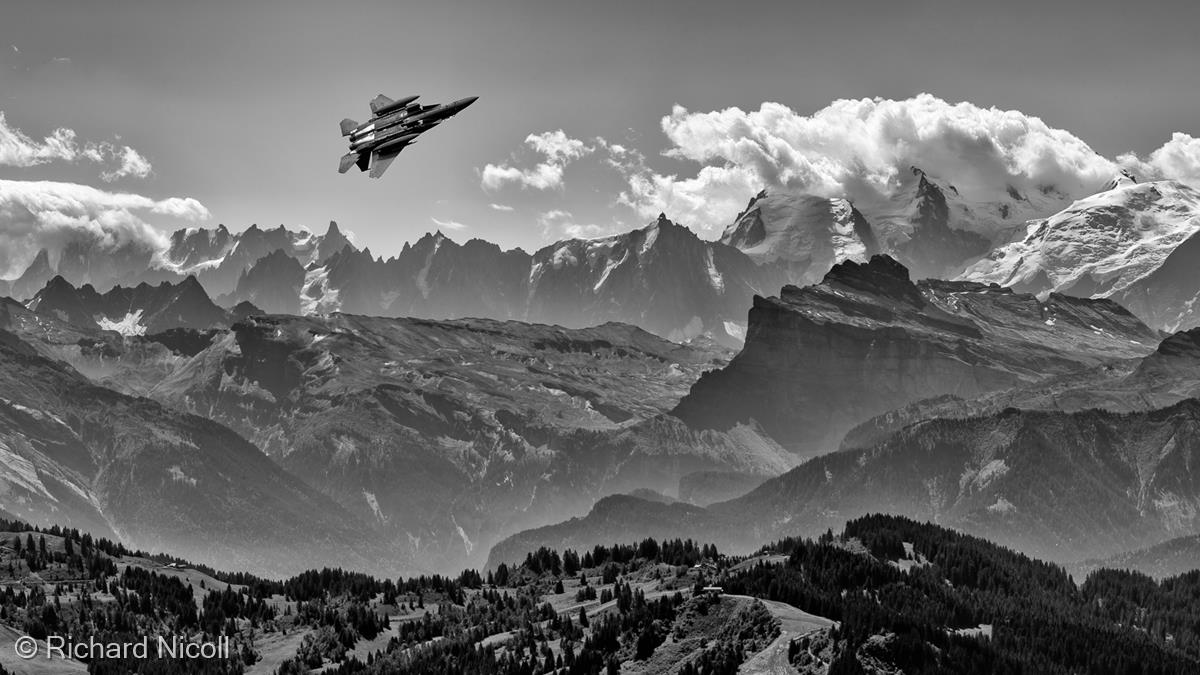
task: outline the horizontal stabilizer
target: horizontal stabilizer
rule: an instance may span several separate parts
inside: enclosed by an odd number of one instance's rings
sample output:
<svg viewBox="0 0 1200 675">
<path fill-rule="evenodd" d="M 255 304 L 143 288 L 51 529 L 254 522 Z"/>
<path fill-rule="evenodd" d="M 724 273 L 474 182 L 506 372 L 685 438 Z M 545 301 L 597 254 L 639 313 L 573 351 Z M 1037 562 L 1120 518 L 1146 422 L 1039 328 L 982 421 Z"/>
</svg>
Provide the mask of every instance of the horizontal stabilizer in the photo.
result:
<svg viewBox="0 0 1200 675">
<path fill-rule="evenodd" d="M 341 157 L 339 165 L 339 173 L 346 173 L 352 165 L 362 162 L 363 158 L 370 158 L 366 152 L 361 155 L 351 152 Z"/>
<path fill-rule="evenodd" d="M 396 102 L 394 100 L 382 94 L 378 94 L 369 104 L 372 113 L 376 113 Z"/>
<path fill-rule="evenodd" d="M 340 122 L 341 134 L 343 136 L 349 136 L 359 125 L 359 123 L 349 118 L 345 118 Z"/>
</svg>

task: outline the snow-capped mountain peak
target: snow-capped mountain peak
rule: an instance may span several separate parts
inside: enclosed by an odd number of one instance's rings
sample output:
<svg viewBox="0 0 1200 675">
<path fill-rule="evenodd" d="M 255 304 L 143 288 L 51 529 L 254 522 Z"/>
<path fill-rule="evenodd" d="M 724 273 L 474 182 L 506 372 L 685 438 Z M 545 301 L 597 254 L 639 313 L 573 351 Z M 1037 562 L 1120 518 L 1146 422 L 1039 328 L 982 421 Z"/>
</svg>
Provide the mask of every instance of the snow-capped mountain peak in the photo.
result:
<svg viewBox="0 0 1200 675">
<path fill-rule="evenodd" d="M 1084 297 L 1106 297 L 1128 288 L 1161 266 L 1176 248 L 1200 229 L 1200 191 L 1175 181 L 1135 182 L 1124 173 L 1105 190 L 1076 201 L 1063 210 L 1045 219 L 1030 221 L 1025 238 L 999 248 L 964 272 L 961 279 L 995 283 L 1033 292 L 1056 291 Z"/>
<path fill-rule="evenodd" d="M 847 199 L 788 194 L 769 194 L 764 190 L 749 202 L 747 209 L 725 230 L 720 242 L 737 248 L 760 264 L 780 262 L 788 268 L 789 278 L 793 283 L 806 284 L 817 282 L 832 265 L 845 260 L 864 261 L 879 250 L 873 231 L 865 218 Z"/>
<path fill-rule="evenodd" d="M 1137 183 L 1137 179 L 1131 172 L 1126 169 L 1122 169 L 1107 183 L 1099 191 L 1104 192 Z"/>
</svg>

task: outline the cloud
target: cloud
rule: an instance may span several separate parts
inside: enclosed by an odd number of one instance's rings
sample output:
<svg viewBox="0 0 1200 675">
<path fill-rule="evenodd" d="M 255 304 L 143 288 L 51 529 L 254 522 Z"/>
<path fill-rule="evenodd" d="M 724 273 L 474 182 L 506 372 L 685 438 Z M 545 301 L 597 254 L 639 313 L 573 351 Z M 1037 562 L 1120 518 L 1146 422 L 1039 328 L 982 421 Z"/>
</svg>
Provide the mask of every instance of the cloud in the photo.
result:
<svg viewBox="0 0 1200 675">
<path fill-rule="evenodd" d="M 1048 126 L 1039 118 L 1016 111 L 980 107 L 970 103 L 951 104 L 929 94 L 899 101 L 882 99 L 838 100 L 808 116 L 777 103 L 763 103 L 758 110 L 748 112 L 737 108 L 695 114 L 678 105 L 660 123 L 671 144 L 668 157 L 701 165 L 692 176 L 664 175 L 636 165 L 626 167 L 629 187 L 621 199 L 645 217 L 662 211 L 716 228 L 730 221 L 753 193 L 762 187 L 855 199 L 877 198 L 892 192 L 903 174 L 913 165 L 951 181 L 966 197 L 981 200 L 1002 199 L 1009 185 L 1022 192 L 1051 187 L 1068 194 L 1085 194 L 1109 179 L 1117 167 L 1069 132 Z"/>
<path fill-rule="evenodd" d="M 465 230 L 469 227 L 465 224 L 452 220 L 443 221 L 435 217 L 431 218 L 432 222 L 440 228 L 455 231 Z"/>
<path fill-rule="evenodd" d="M 1131 152 L 1120 156 L 1117 160 L 1121 165 L 1134 173 L 1138 180 L 1151 180 L 1172 179 L 1184 182 L 1200 190 L 1200 139 L 1176 131 L 1168 142 L 1144 159 L 1139 158 Z"/>
<path fill-rule="evenodd" d="M 569 138 L 561 130 L 530 135 L 524 143 L 541 161 L 486 166 L 483 172 L 483 187 L 493 190 L 510 183 L 539 189 L 562 188 L 563 167 L 586 157 L 615 171 L 621 183 L 615 203 L 630 208 L 645 220 L 662 213 L 705 234 L 717 234 L 744 208 L 748 199 L 762 189 L 848 198 L 864 206 L 892 198 L 914 166 L 953 185 L 966 200 L 982 202 L 1008 201 L 1011 190 L 1037 199 L 1044 194 L 1047 208 L 1097 191 L 1122 168 L 1130 169 L 1140 179 L 1174 179 L 1200 188 L 1200 139 L 1181 133 L 1144 158 L 1129 153 L 1113 159 L 1100 155 L 1080 138 L 1021 111 L 982 107 L 968 102 L 951 103 L 926 93 L 903 100 L 874 99 L 838 100 L 808 115 L 778 103 L 764 102 L 757 110 L 727 109 L 696 113 L 677 105 L 660 121 L 668 146 L 662 157 L 649 159 L 636 148 L 597 137 L 586 142 Z M 567 232 L 562 209 L 551 222 L 555 231 Z"/>
<path fill-rule="evenodd" d="M 520 168 L 513 163 L 499 164 L 487 164 L 482 171 L 481 178 L 482 187 L 489 191 L 495 191 L 510 183 L 518 185 L 524 189 L 548 190 L 563 188 L 563 169 L 572 162 L 592 153 L 595 148 L 577 139 L 569 138 L 562 129 L 538 134 L 530 134 L 523 143 L 534 152 L 543 158 L 532 167 Z"/>
<path fill-rule="evenodd" d="M 618 224 L 606 225 L 576 223 L 571 212 L 560 209 L 555 209 L 538 214 L 538 224 L 542 227 L 543 236 L 546 240 L 553 241 L 564 239 L 591 239 L 616 233 L 620 228 Z"/>
<path fill-rule="evenodd" d="M 148 160 L 134 149 L 124 145 L 119 154 L 120 165 L 116 170 L 101 172 L 100 178 L 106 182 L 111 182 L 119 178 L 129 176 L 144 178 L 151 173 L 152 167 Z"/>
<path fill-rule="evenodd" d="M 146 220 L 201 222 L 209 217 L 209 211 L 193 198 L 170 198 L 158 200 L 136 194 L 108 192 L 84 185 L 57 182 L 0 180 L 0 273 L 0 277 L 11 278 L 20 275 L 40 249 L 48 249 L 54 258 L 70 243 L 86 243 L 104 251 L 130 246 L 154 253 L 162 253 L 168 244 L 167 236 Z"/>
<path fill-rule="evenodd" d="M 60 128 L 55 130 L 40 143 L 34 141 L 20 131 L 9 126 L 3 112 L 0 112 L 0 164 L 24 168 L 46 163 L 55 160 L 71 162 L 76 161 L 81 155 L 76 139 L 76 133 L 70 129 Z"/>
<path fill-rule="evenodd" d="M 86 161 L 106 167 L 100 174 L 101 179 L 108 182 L 124 177 L 144 178 L 152 172 L 152 166 L 145 157 L 129 146 L 118 146 L 109 142 L 87 142 L 80 145 L 75 131 L 65 128 L 57 128 L 39 142 L 33 139 L 18 129 L 9 125 L 3 112 L 0 112 L 0 165 L 26 168 L 58 161 L 69 163 Z"/>
<path fill-rule="evenodd" d="M 510 212 L 514 211 L 514 207 L 507 205 L 495 203 L 490 203 L 489 206 L 492 210 L 503 212 Z"/>
</svg>

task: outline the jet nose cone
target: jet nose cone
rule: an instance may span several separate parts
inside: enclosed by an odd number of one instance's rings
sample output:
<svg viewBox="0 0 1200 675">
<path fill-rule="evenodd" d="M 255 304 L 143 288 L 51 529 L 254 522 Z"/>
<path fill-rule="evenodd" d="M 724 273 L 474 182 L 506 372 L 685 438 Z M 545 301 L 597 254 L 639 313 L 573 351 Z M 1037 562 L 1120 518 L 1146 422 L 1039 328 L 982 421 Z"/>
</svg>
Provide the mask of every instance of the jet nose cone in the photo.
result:
<svg viewBox="0 0 1200 675">
<path fill-rule="evenodd" d="M 463 107 L 467 107 L 477 101 L 479 97 L 477 96 L 474 96 L 463 99 L 462 102 Z"/>
</svg>

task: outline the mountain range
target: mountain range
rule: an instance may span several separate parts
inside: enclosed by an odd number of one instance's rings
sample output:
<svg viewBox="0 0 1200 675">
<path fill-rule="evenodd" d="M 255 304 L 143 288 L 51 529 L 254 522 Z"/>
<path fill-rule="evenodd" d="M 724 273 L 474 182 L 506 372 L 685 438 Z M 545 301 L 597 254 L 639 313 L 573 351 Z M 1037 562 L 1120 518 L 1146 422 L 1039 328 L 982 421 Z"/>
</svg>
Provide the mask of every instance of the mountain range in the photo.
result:
<svg viewBox="0 0 1200 675">
<path fill-rule="evenodd" d="M 560 240 L 530 254 L 477 239 L 461 243 L 430 233 L 385 260 L 355 246 L 334 222 L 323 235 L 279 229 L 180 229 L 164 250 L 97 251 L 81 245 L 38 255 L 0 306 L 9 382 L 54 381 L 53 394 L 12 401 L 5 463 L 17 476 L 0 509 L 45 524 L 53 516 L 147 548 L 182 546 L 163 525 L 192 507 L 187 486 L 220 484 L 189 524 L 191 542 L 210 542 L 209 523 L 230 527 L 229 546 L 186 549 L 195 560 L 217 555 L 266 570 L 292 570 L 291 530 L 277 525 L 315 509 L 314 536 L 371 569 L 425 571 L 517 558 L 532 545 L 587 545 L 636 536 L 711 538 L 734 550 L 752 550 L 768 537 L 816 533 L 873 510 L 933 519 L 1063 563 L 1110 556 L 1196 533 L 1197 490 L 1189 474 L 1200 346 L 1189 324 L 1197 192 L 1173 181 L 1139 183 L 1127 174 L 1077 201 L 1050 188 L 992 203 L 971 202 L 952 183 L 913 167 L 886 197 L 870 203 L 784 192 L 757 194 L 717 241 L 707 241 L 662 215 L 641 229 L 601 238 Z M 77 394 L 139 414 L 115 418 L 111 429 L 79 425 L 101 413 Z M 148 495 L 151 512 L 130 511 L 119 490 Z M 229 488 L 234 475 L 263 477 L 271 486 Z M 324 551 L 297 564 L 325 563 Z"/>
<path fill-rule="evenodd" d="M 89 284 L 77 289 L 61 276 L 55 276 L 25 304 L 27 308 L 39 314 L 51 316 L 80 328 L 114 331 L 122 335 L 139 335 L 181 328 L 199 329 L 230 325 L 233 313 L 215 305 L 193 275 L 176 284 L 165 281 L 156 286 L 144 283 L 132 288 L 116 286 L 101 295 Z"/>
<path fill-rule="evenodd" d="M 1182 332 L 1162 338 L 1114 302 L 1051 295 L 1046 299 L 972 282 L 910 282 L 902 265 L 881 255 L 864 264 L 848 262 L 834 267 L 820 285 L 784 289 L 782 298 L 756 299 L 745 348 L 722 369 L 702 375 L 674 412 L 695 428 L 719 428 L 734 423 L 759 425 L 784 446 L 802 454 L 813 438 L 841 439 L 837 453 L 830 447 L 782 476 L 748 487 L 744 495 L 709 505 L 663 504 L 626 495 L 602 500 L 584 517 L 514 535 L 492 550 L 492 566 L 540 546 L 586 546 L 623 533 L 654 537 L 673 531 L 685 537 L 703 533 L 728 550 L 748 551 L 764 539 L 796 532 L 809 537 L 870 512 L 896 513 L 950 525 L 1059 563 L 1106 558 L 1200 532 L 1200 482 L 1195 471 L 1200 415 L 1200 330 Z M 1166 557 L 1158 548 L 1144 555 Z"/>
<path fill-rule="evenodd" d="M 780 265 L 761 266 L 734 247 L 704 240 L 663 216 L 643 229 L 598 240 L 575 239 L 558 242 L 530 254 L 474 239 L 460 245 L 439 233 L 428 234 L 385 261 L 353 246 L 334 222 L 324 235 L 253 227 L 235 234 L 225 228 L 181 230 L 173 234 L 159 261 L 149 259 L 104 276 L 61 262 L 54 267 L 44 250 L 21 277 L 8 283 L 11 295 L 29 299 L 58 277 L 78 287 L 109 290 L 115 285 L 178 283 L 194 278 L 224 308 L 246 301 L 265 312 L 312 315 L 340 312 L 395 317 L 448 318 L 473 317 L 555 324 L 579 328 L 612 321 L 627 322 L 676 341 L 705 335 L 731 347 L 739 344 L 745 327 L 744 307 L 754 294 L 768 292 L 788 279 Z"/>
<path fill-rule="evenodd" d="M 1164 338 L 1112 301 L 1051 295 L 1044 299 L 974 282 L 913 281 L 897 261 L 879 254 L 865 263 L 836 264 L 818 285 L 784 288 L 779 298 L 755 298 L 744 348 L 738 353 L 702 339 L 681 346 L 622 323 L 577 330 L 514 321 L 397 319 L 335 313 L 328 316 L 224 315 L 205 326 L 120 334 L 99 325 L 96 311 L 56 310 L 125 296 L 121 287 L 102 295 L 58 280 L 27 304 L 6 304 L 12 335 L 111 388 L 208 419 L 248 440 L 282 471 L 336 504 L 339 520 L 382 547 L 400 569 L 424 570 L 488 560 L 545 544 L 581 546 L 621 536 L 704 535 L 735 551 L 790 532 L 815 533 L 867 512 L 886 511 L 939 520 L 1060 562 L 1110 555 L 1193 533 L 1197 488 L 1186 480 L 1198 353 L 1194 331 Z M 649 490 L 674 496 L 685 491 L 692 500 L 709 506 L 611 495 Z M 176 299 L 198 285 L 191 281 L 130 297 Z M 1094 403 L 1115 401 L 1145 417 L 1088 410 Z M 48 400 L 39 409 L 64 418 L 74 405 Z M 247 537 L 263 535 L 252 520 L 241 527 Z M 744 485 L 745 496 L 720 492 L 727 485 Z"/>
<path fill-rule="evenodd" d="M 702 533 L 729 551 L 751 551 L 759 541 L 787 534 L 814 536 L 864 514 L 888 512 L 952 526 L 1052 561 L 1067 562 L 1117 555 L 1199 532 L 1200 480 L 1196 474 L 1200 401 L 1189 399 L 1165 409 L 1125 414 L 1090 410 L 1074 413 L 1006 410 L 994 415 L 959 420 L 934 419 L 914 424 L 871 447 L 819 456 L 737 498 L 705 507 L 660 503 L 632 497 L 615 497 L 599 502 L 587 516 L 517 534 L 494 547 L 489 565 L 510 561 L 542 546 L 587 546 L 623 533 L 653 537 L 669 531 L 684 537 Z"/>
<path fill-rule="evenodd" d="M 102 293 L 117 285 L 177 283 L 193 275 L 222 308 L 247 300 L 263 311 L 294 314 L 348 313 L 429 318 L 479 317 L 584 327 L 610 321 L 630 323 L 675 341 L 703 334 L 735 348 L 745 336 L 745 309 L 754 295 L 768 295 L 786 282 L 801 286 L 819 282 L 831 266 L 846 259 L 861 262 L 884 252 L 908 268 L 914 278 L 957 279 L 1004 285 L 1018 291 L 1113 298 L 1154 328 L 1174 331 L 1200 324 L 1191 314 L 1200 283 L 1191 273 L 1198 243 L 1188 243 L 1200 225 L 1200 192 L 1175 181 L 1137 182 L 1127 173 L 1120 174 L 1095 194 L 1073 199 L 1050 187 L 1025 195 L 1008 186 L 1006 200 L 985 203 L 967 200 L 953 184 L 914 167 L 898 178 L 887 196 L 860 202 L 795 193 L 758 193 L 716 242 L 705 241 L 663 216 L 641 229 L 594 240 L 571 239 L 555 242 L 529 254 L 474 238 L 460 245 L 439 233 L 428 234 L 386 259 L 358 249 L 333 221 L 324 234 L 253 226 L 245 230 L 191 228 L 174 232 L 163 251 L 132 244 L 113 250 L 77 242 L 58 252 L 42 250 L 19 278 L 0 283 L 0 291 L 27 301 L 57 275 L 79 287 L 90 285 Z"/>
<path fill-rule="evenodd" d="M 482 564 L 492 543 L 506 534 L 585 512 L 605 494 L 642 489 L 676 493 L 681 480 L 692 473 L 725 472 L 765 479 L 791 468 L 795 459 L 752 423 L 723 431 L 694 430 L 666 414 L 703 370 L 726 363 L 730 351 L 710 341 L 680 346 L 623 323 L 579 329 L 481 319 L 446 321 L 382 318 L 340 314 L 305 317 L 261 315 L 235 319 L 230 328 L 178 328 L 158 333 L 120 335 L 89 324 L 79 328 L 12 302 L 7 325 L 29 348 L 114 390 L 206 418 L 253 443 L 257 454 L 339 503 L 342 511 L 384 542 L 397 569 L 428 570 L 447 564 Z M 51 402 L 42 405 L 49 414 L 69 415 Z M 256 532 L 254 522 L 247 522 L 247 537 Z"/>
</svg>

